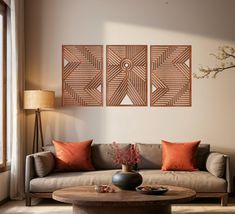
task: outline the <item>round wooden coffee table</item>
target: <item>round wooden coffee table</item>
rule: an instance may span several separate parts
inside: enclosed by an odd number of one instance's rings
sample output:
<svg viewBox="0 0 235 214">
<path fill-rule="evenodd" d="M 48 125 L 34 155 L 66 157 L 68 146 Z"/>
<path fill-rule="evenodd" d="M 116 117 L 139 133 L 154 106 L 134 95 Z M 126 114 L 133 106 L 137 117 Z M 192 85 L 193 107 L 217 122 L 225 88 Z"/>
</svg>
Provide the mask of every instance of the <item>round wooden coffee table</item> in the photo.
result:
<svg viewBox="0 0 235 214">
<path fill-rule="evenodd" d="M 117 189 L 115 193 L 96 193 L 94 186 L 83 186 L 67 188 L 59 190 L 53 192 L 52 198 L 58 201 L 73 204 L 73 213 L 80 214 L 134 214 L 154 214 L 158 213 L 165 214 L 171 214 L 171 204 L 182 203 L 187 202 L 193 200 L 196 196 L 196 192 L 190 189 L 186 188 L 172 186 L 168 186 L 164 185 L 166 187 L 170 190 L 162 195 L 147 195 L 141 194 L 135 191 L 125 191 Z"/>
</svg>

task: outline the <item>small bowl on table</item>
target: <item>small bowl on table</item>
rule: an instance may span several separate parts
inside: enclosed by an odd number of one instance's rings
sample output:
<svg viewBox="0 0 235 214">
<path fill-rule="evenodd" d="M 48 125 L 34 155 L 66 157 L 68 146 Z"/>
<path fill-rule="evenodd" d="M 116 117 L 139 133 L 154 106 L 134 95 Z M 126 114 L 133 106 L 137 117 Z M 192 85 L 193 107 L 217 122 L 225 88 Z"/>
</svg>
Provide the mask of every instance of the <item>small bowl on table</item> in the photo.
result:
<svg viewBox="0 0 235 214">
<path fill-rule="evenodd" d="M 142 194 L 155 195 L 159 195 L 163 194 L 168 191 L 168 188 L 161 186 L 157 187 L 147 186 L 139 186 L 141 187 L 136 187 L 136 191 Z"/>
<path fill-rule="evenodd" d="M 108 185 L 95 185 L 95 191 L 99 193 L 114 193 L 115 191 L 116 190 L 112 187 Z"/>
</svg>

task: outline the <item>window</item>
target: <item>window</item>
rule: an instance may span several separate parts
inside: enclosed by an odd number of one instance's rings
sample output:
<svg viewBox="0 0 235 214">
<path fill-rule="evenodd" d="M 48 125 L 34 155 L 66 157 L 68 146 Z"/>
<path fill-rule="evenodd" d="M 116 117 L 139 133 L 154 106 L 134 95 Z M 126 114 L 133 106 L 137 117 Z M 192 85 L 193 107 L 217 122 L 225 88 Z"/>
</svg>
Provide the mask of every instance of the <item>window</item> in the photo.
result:
<svg viewBox="0 0 235 214">
<path fill-rule="evenodd" d="M 0 172 L 5 170 L 6 168 L 6 161 L 7 157 L 6 156 L 7 153 L 6 148 L 6 42 L 7 44 L 6 35 L 7 35 L 6 28 L 6 5 L 0 0 Z"/>
</svg>

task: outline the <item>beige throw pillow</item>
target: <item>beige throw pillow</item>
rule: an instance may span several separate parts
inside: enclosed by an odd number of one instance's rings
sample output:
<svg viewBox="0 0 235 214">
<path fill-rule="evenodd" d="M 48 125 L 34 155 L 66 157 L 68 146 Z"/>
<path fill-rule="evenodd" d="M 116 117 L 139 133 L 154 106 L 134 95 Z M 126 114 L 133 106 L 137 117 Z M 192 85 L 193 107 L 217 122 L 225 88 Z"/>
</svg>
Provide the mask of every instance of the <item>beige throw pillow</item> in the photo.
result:
<svg viewBox="0 0 235 214">
<path fill-rule="evenodd" d="M 213 152 L 211 153 L 210 153 L 207 159 L 206 164 L 206 169 L 212 174 L 217 177 L 221 177 L 220 178 L 224 176 L 225 168 L 225 159 L 224 155 L 219 153 Z"/>
</svg>

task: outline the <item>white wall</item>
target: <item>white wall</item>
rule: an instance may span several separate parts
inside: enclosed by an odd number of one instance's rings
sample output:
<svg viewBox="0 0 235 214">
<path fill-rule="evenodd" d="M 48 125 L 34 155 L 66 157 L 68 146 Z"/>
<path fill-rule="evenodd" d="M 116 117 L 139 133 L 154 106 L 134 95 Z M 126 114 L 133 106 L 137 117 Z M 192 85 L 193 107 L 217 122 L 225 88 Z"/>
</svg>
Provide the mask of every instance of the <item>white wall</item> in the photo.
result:
<svg viewBox="0 0 235 214">
<path fill-rule="evenodd" d="M 234 11 L 235 1 L 231 0 L 39 0 L 26 0 L 26 13 L 25 17 L 26 37 L 26 75 L 27 89 L 50 89 L 56 91 L 57 101 L 57 108 L 54 112 L 42 112 L 44 137 L 48 144 L 54 138 L 62 140 L 73 141 L 93 138 L 95 142 L 105 143 L 114 141 L 121 142 L 132 142 L 159 143 L 161 139 L 176 141 L 188 141 L 201 139 L 203 143 L 210 143 L 212 148 L 231 155 L 232 161 L 232 171 L 235 176 L 235 149 L 234 145 L 235 133 L 235 70 L 226 71 L 216 79 L 206 79 L 201 80 L 193 79 L 192 84 L 192 107 L 177 107 L 173 108 L 147 107 L 61 107 L 61 48 L 62 44 L 169 44 L 187 44 L 192 45 L 192 72 L 198 72 L 199 65 L 215 65 L 215 60 L 209 54 L 217 51 L 217 47 L 221 45 L 231 45 L 235 47 L 235 30 L 234 25 L 235 15 Z M 33 113 L 27 113 L 27 142 L 29 146 L 32 142 L 33 122 Z"/>
<path fill-rule="evenodd" d="M 9 171 L 5 171 L 7 172 L 0 173 L 0 201 L 1 201 L 9 197 L 9 185 L 10 175 L 9 177 L 10 172 Z"/>
</svg>

